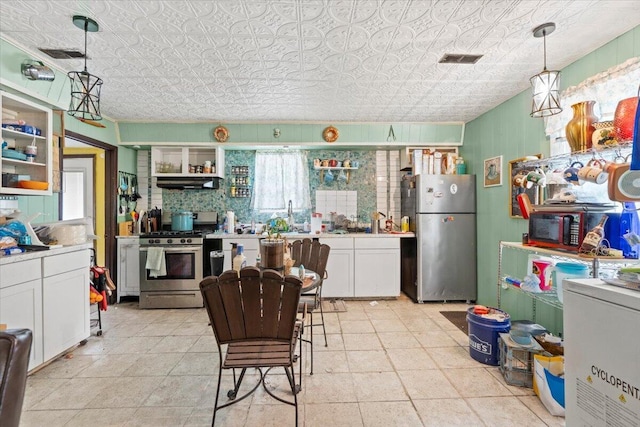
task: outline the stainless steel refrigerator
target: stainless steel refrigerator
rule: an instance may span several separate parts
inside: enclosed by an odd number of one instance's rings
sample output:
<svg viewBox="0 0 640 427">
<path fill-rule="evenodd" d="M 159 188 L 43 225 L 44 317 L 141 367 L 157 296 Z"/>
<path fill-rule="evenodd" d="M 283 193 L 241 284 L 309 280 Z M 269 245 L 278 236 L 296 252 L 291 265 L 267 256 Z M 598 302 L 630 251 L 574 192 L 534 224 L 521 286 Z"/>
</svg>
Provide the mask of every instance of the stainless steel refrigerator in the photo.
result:
<svg viewBox="0 0 640 427">
<path fill-rule="evenodd" d="M 475 301 L 477 296 L 476 239 L 476 182 L 475 175 L 419 175 L 411 180 L 402 180 L 401 211 L 403 216 L 409 216 L 416 237 L 414 252 L 408 245 L 408 241 L 402 249 L 403 256 L 409 257 L 415 256 L 415 275 L 410 279 L 403 277 L 402 284 L 403 291 L 416 302 L 435 301 Z"/>
</svg>

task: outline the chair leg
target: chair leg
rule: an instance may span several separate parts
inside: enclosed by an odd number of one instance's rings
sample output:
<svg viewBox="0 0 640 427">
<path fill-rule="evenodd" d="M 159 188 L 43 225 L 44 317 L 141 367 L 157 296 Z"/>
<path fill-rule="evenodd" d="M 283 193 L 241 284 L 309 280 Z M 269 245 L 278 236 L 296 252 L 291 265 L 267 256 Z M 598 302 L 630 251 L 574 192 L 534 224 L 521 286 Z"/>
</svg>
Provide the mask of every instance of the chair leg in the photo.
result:
<svg viewBox="0 0 640 427">
<path fill-rule="evenodd" d="M 221 376 L 222 368 L 223 367 L 219 366 L 218 382 L 217 387 L 215 400 L 214 404 L 214 408 L 212 422 L 212 427 L 215 425 L 216 413 L 218 409 L 218 404 L 219 396 L 221 385 Z"/>
<path fill-rule="evenodd" d="M 235 380 L 235 368 L 234 371 L 234 389 L 228 391 L 227 395 L 230 400 L 234 400 L 237 396 L 237 393 L 240 387 L 244 377 L 247 368 L 243 368 L 237 382 Z"/>
<path fill-rule="evenodd" d="M 297 362 L 299 363 L 299 380 L 300 384 L 296 388 L 296 393 L 300 392 L 302 387 L 302 378 L 303 356 L 303 349 L 302 345 L 304 340 L 302 338 L 304 330 L 304 324 L 302 324 L 300 328 L 300 333 L 298 337 L 299 345 L 299 354 Z M 292 372 L 294 368 L 292 366 Z"/>
<path fill-rule="evenodd" d="M 321 298 L 319 302 L 320 307 L 321 319 L 321 323 L 322 325 L 325 342 L 325 347 L 328 347 L 326 331 L 325 327 L 325 323 L 324 319 L 322 303 Z"/>
<path fill-rule="evenodd" d="M 314 327 L 313 318 L 313 311 L 310 311 L 310 329 L 311 333 L 310 334 L 310 338 L 309 343 L 310 341 L 310 361 L 311 359 L 310 366 L 310 375 L 313 375 L 313 362 L 314 358 L 313 353 L 314 353 L 313 346 L 313 335 L 314 335 L 313 331 Z"/>
<path fill-rule="evenodd" d="M 285 372 L 288 378 L 294 399 L 294 403 L 293 405 L 295 409 L 295 426 L 298 426 L 298 408 L 297 395 L 298 391 L 295 384 L 295 378 L 293 365 L 290 372 L 288 367 L 284 367 Z"/>
</svg>

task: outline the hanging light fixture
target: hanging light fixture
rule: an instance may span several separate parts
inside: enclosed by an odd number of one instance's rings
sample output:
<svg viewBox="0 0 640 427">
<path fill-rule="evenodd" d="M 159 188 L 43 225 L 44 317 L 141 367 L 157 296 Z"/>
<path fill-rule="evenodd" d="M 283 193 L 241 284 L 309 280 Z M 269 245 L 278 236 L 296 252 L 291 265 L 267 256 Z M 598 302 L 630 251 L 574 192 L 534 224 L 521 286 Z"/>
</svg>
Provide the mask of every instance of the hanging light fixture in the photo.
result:
<svg viewBox="0 0 640 427">
<path fill-rule="evenodd" d="M 542 72 L 533 76 L 530 80 L 533 92 L 531 117 L 544 117 L 554 115 L 561 112 L 559 92 L 559 79 L 560 71 L 548 71 L 546 65 L 546 36 L 552 33 L 556 27 L 554 23 L 545 23 L 533 29 L 533 34 L 535 38 L 543 37 L 544 43 L 544 68 Z"/>
<path fill-rule="evenodd" d="M 99 26 L 97 22 L 90 18 L 78 15 L 73 16 L 73 24 L 84 31 L 85 35 L 84 66 L 84 71 L 72 71 L 68 73 L 71 84 L 71 99 L 68 114 L 82 120 L 93 120 L 95 121 L 103 119 L 100 112 L 100 93 L 103 82 L 99 77 L 91 74 L 87 71 L 87 32 L 98 32 Z"/>
</svg>

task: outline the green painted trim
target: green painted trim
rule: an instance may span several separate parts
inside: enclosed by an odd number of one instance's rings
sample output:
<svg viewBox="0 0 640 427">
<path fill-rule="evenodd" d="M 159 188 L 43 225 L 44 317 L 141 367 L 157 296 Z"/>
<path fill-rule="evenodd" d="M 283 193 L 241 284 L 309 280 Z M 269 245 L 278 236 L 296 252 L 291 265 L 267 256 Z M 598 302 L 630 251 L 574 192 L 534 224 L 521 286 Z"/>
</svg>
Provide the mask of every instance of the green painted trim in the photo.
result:
<svg viewBox="0 0 640 427">
<path fill-rule="evenodd" d="M 454 123 L 370 123 L 356 124 L 352 123 L 334 124 L 339 132 L 339 139 L 333 143 L 326 143 L 322 136 L 323 129 L 329 125 L 302 123 L 291 123 L 253 124 L 249 123 L 225 124 L 229 132 L 229 139 L 221 145 L 236 148 L 245 145 L 279 145 L 286 144 L 319 145 L 325 148 L 347 145 L 376 145 L 387 146 L 413 144 L 446 145 L 461 145 L 464 138 L 464 122 Z M 218 144 L 213 135 L 213 130 L 220 124 L 216 123 L 145 123 L 119 122 L 120 142 L 126 145 L 141 145 L 203 143 Z M 390 126 L 394 128 L 395 140 L 389 137 Z M 280 129 L 280 138 L 273 137 L 275 128 Z"/>
</svg>

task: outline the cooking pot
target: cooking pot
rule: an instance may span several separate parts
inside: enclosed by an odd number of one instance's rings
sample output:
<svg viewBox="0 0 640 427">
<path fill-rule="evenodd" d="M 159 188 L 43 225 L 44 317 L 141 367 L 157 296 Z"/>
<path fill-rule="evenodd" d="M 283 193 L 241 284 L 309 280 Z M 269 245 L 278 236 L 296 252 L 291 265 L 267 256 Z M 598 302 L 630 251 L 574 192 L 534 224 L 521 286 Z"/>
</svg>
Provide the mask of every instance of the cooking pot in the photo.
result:
<svg viewBox="0 0 640 427">
<path fill-rule="evenodd" d="M 171 222 L 171 231 L 193 231 L 193 212 L 184 211 L 182 212 L 176 212 L 172 213 Z"/>
</svg>

